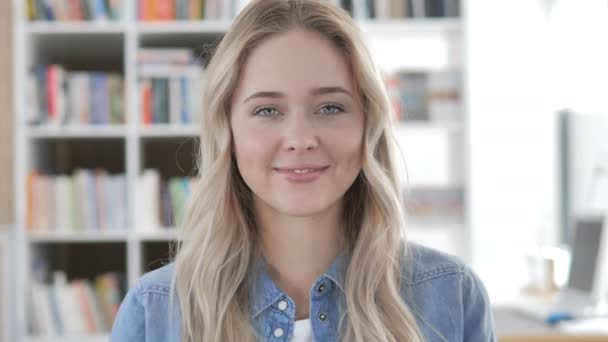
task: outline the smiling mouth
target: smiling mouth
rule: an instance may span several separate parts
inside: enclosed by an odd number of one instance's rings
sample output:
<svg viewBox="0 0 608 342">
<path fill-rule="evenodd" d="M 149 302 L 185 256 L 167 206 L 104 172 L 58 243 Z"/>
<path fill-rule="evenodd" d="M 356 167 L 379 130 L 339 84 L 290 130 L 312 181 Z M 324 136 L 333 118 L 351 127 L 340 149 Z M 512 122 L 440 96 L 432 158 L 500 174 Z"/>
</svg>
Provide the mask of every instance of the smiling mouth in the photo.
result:
<svg viewBox="0 0 608 342">
<path fill-rule="evenodd" d="M 329 166 L 317 167 L 310 167 L 306 167 L 286 168 L 274 168 L 274 171 L 284 176 L 289 181 L 297 183 L 302 183 L 311 182 L 319 178 L 323 173 L 323 172 L 329 168 Z"/>
</svg>

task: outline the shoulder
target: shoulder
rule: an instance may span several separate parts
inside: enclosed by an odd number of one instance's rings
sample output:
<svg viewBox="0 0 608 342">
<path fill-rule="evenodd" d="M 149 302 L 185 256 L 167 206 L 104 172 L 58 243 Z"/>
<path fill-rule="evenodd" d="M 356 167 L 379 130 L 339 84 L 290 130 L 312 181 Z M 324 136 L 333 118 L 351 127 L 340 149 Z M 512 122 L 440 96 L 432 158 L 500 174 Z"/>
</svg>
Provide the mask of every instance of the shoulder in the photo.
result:
<svg viewBox="0 0 608 342">
<path fill-rule="evenodd" d="M 475 341 L 495 341 L 490 304 L 485 287 L 475 272 L 458 257 L 413 243 L 408 243 L 406 256 L 402 269 L 402 277 L 404 281 L 403 297 L 413 310 L 423 333 L 427 339 L 432 340 L 440 339 L 446 341 L 458 340 Z"/>
<path fill-rule="evenodd" d="M 405 261 L 402 265 L 402 279 L 405 284 L 415 288 L 423 285 L 426 287 L 441 287 L 441 288 L 458 286 L 464 292 L 483 292 L 485 295 L 485 288 L 480 279 L 470 266 L 467 265 L 461 258 L 432 248 L 426 247 L 416 243 L 408 242 Z"/>
<path fill-rule="evenodd" d="M 169 263 L 169 264 L 148 272 L 143 275 L 139 280 L 137 285 L 138 291 L 142 295 L 146 293 L 155 293 L 167 295 L 169 294 L 175 266 L 174 263 Z"/>
<path fill-rule="evenodd" d="M 169 297 L 174 265 L 169 264 L 142 275 L 133 287 L 129 289 L 122 301 L 115 318 L 110 337 L 110 341 L 163 341 L 172 340 L 174 333 L 169 324 L 170 301 Z"/>
<path fill-rule="evenodd" d="M 413 242 L 407 242 L 407 254 L 402 268 L 402 272 L 407 284 L 414 285 L 423 282 L 452 275 L 461 275 L 467 272 L 468 268 L 460 258 Z"/>
</svg>

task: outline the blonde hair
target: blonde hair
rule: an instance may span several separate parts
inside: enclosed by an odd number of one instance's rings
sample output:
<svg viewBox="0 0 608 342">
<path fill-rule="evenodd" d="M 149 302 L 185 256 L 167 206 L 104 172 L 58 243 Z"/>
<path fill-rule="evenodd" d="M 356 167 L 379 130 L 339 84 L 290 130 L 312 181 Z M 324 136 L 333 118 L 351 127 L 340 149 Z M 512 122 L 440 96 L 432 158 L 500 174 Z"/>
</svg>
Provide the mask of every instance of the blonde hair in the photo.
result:
<svg viewBox="0 0 608 342">
<path fill-rule="evenodd" d="M 362 170 L 345 195 L 344 234 L 350 256 L 349 266 L 345 275 L 345 297 L 340 304 L 343 312 L 338 328 L 342 341 L 374 342 L 422 341 L 421 333 L 412 314 L 401 296 L 402 266 L 406 252 L 403 230 L 405 223 L 400 196 L 400 184 L 395 171 L 393 141 L 390 132 L 391 119 L 389 103 L 380 74 L 373 63 L 359 31 L 347 12 L 322 0 L 258 0 L 251 3 L 239 14 L 219 45 L 208 66 L 203 97 L 204 114 L 202 118 L 198 167 L 200 177 L 188 205 L 175 257 L 175 269 L 172 288 L 178 299 L 182 325 L 181 329 L 183 341 L 225 342 L 255 341 L 256 333 L 249 316 L 249 288 L 248 275 L 259 252 L 256 242 L 256 227 L 251 202 L 251 191 L 243 181 L 235 164 L 230 123 L 230 103 L 248 54 L 263 40 L 294 28 L 308 29 L 328 37 L 342 52 L 349 65 L 362 100 L 365 116 L 365 129 L 362 156 Z"/>
</svg>

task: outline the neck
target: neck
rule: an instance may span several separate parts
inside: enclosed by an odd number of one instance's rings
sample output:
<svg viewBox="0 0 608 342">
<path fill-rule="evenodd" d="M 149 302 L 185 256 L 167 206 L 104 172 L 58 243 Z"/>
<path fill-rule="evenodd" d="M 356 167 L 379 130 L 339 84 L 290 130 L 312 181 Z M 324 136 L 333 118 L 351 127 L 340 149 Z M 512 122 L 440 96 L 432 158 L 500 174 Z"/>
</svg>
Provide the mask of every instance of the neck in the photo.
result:
<svg viewBox="0 0 608 342">
<path fill-rule="evenodd" d="M 341 204 L 322 213 L 309 216 L 290 216 L 279 213 L 270 208 L 256 207 L 256 219 L 258 226 L 258 236 L 261 249 L 268 266 L 268 272 L 273 281 L 296 302 L 296 320 L 308 317 L 309 296 L 312 285 L 317 278 L 327 271 L 333 261 L 340 252 L 344 245 L 342 237 L 343 231 L 341 223 Z"/>
</svg>

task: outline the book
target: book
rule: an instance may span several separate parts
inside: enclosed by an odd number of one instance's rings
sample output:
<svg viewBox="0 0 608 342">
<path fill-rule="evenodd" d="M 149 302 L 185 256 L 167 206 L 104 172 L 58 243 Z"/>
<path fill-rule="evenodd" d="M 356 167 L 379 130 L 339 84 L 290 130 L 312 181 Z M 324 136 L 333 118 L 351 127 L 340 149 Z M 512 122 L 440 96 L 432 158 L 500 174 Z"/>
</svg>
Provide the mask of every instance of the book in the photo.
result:
<svg viewBox="0 0 608 342">
<path fill-rule="evenodd" d="M 462 120 L 462 109 L 460 91 L 461 83 L 460 72 L 456 71 L 442 71 L 429 73 L 428 78 L 428 107 L 430 120 L 437 122 L 456 122 Z"/>
<path fill-rule="evenodd" d="M 27 0 L 27 19 L 32 20 L 57 21 L 106 21 L 110 20 L 117 21 L 121 19 L 123 7 L 122 0 Z"/>
<path fill-rule="evenodd" d="M 400 74 L 401 82 L 401 95 L 404 106 L 404 115 L 401 116 L 406 120 L 429 120 L 428 105 L 427 74 L 422 72 L 410 72 Z"/>
<path fill-rule="evenodd" d="M 164 78 L 152 78 L 152 117 L 153 123 L 169 123 L 168 117 L 169 105 L 169 98 L 168 80 Z"/>
<path fill-rule="evenodd" d="M 145 125 L 162 123 L 163 124 L 190 124 L 196 122 L 199 116 L 196 110 L 201 110 L 200 97 L 194 97 L 190 94 L 200 94 L 204 75 L 204 70 L 201 65 L 202 61 L 195 61 L 192 57 L 192 51 L 188 49 L 143 49 L 138 55 L 140 111 L 141 123 Z"/>
<path fill-rule="evenodd" d="M 64 270 L 54 270 L 50 283 L 40 279 L 35 280 L 29 287 L 28 316 L 28 329 L 31 334 L 37 337 L 81 336 L 85 334 L 91 334 L 106 333 L 111 329 L 124 293 L 124 277 L 121 273 L 109 272 L 100 274 L 91 279 L 78 278 L 68 281 L 68 276 Z"/>
<path fill-rule="evenodd" d="M 34 89 L 29 97 L 28 112 L 28 123 L 34 125 L 72 125 L 93 124 L 97 125 L 120 124 L 125 124 L 124 95 L 124 84 L 122 76 L 118 74 L 95 71 L 89 72 L 79 72 L 66 71 L 61 65 L 41 65 L 34 68 L 28 78 L 28 89 Z"/>
<path fill-rule="evenodd" d="M 100 169 L 93 170 L 85 169 L 76 169 L 72 175 L 58 175 L 50 176 L 42 174 L 35 170 L 29 171 L 27 179 L 27 226 L 30 231 L 39 230 L 43 231 L 54 230 L 68 231 L 102 229 L 124 229 L 127 223 L 126 202 L 127 191 L 126 178 L 124 174 L 109 174 L 106 170 Z"/>
<path fill-rule="evenodd" d="M 160 226 L 160 215 L 159 210 L 160 206 L 159 202 L 160 192 L 160 175 L 157 169 L 145 169 L 138 179 L 137 188 L 139 210 L 137 212 L 142 213 L 137 228 L 144 231 L 152 231 L 158 229 Z"/>
<path fill-rule="evenodd" d="M 144 79 L 140 81 L 140 106 L 141 114 L 140 112 L 141 122 L 146 125 L 153 123 L 152 110 L 152 84 L 150 79 Z"/>
</svg>

